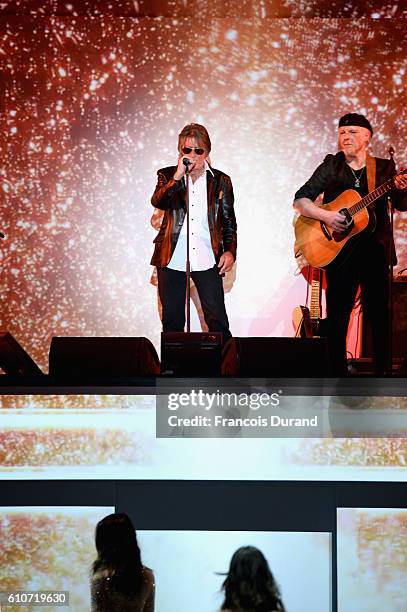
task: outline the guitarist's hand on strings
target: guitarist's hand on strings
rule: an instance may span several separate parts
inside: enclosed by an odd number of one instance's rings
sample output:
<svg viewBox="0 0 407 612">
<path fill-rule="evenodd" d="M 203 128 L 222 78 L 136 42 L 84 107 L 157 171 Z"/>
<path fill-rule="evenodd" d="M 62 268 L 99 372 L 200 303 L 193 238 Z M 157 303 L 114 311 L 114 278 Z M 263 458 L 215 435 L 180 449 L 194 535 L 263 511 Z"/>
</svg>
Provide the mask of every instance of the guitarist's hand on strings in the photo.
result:
<svg viewBox="0 0 407 612">
<path fill-rule="evenodd" d="M 321 221 L 336 231 L 341 232 L 345 230 L 347 226 L 345 216 L 336 211 L 325 210 L 323 206 L 318 206 L 311 200 L 307 198 L 300 198 L 294 201 L 294 209 L 301 215 L 307 216 L 313 219 L 316 219 Z"/>
<path fill-rule="evenodd" d="M 345 230 L 347 225 L 346 219 L 344 215 L 339 212 L 333 211 L 324 211 L 324 217 L 323 221 L 333 229 L 336 231 L 341 232 Z"/>
</svg>

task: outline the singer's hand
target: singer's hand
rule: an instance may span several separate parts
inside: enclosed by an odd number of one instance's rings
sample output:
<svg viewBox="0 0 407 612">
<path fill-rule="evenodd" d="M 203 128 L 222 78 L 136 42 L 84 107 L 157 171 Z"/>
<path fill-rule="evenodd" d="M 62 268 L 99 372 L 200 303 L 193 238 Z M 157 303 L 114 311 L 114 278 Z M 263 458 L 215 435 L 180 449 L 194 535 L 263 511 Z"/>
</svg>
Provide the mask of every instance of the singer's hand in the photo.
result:
<svg viewBox="0 0 407 612">
<path fill-rule="evenodd" d="M 219 270 L 219 274 L 222 274 L 226 272 L 229 272 L 233 266 L 234 262 L 234 258 L 231 252 L 227 251 L 221 255 L 218 265 Z"/>
<path fill-rule="evenodd" d="M 183 162 L 184 157 L 187 157 L 184 155 L 180 155 L 178 159 L 178 164 L 177 169 L 174 175 L 174 179 L 177 180 L 181 180 L 184 175 L 185 175 L 186 169 L 186 168 Z M 191 172 L 192 171 L 196 164 L 192 163 L 188 166 L 189 172 Z"/>
<path fill-rule="evenodd" d="M 395 177 L 394 181 L 396 189 L 403 190 L 407 188 L 407 173 L 406 173 Z"/>
</svg>

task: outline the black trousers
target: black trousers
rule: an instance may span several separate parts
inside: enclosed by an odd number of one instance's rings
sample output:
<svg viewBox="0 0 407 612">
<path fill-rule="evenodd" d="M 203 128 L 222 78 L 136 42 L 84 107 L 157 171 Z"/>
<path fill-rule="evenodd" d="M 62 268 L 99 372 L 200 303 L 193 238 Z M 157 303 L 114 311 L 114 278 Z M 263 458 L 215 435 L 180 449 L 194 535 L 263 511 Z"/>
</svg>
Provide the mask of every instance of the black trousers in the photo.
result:
<svg viewBox="0 0 407 612">
<path fill-rule="evenodd" d="M 216 265 L 208 270 L 191 272 L 191 276 L 196 286 L 201 303 L 205 321 L 210 331 L 219 331 L 223 333 L 223 342 L 231 337 L 228 319 L 225 308 L 222 278 L 219 274 L 219 270 Z M 185 324 L 186 272 L 169 269 L 168 267 L 157 268 L 159 294 L 162 306 L 162 315 L 163 331 L 184 331 Z"/>
<path fill-rule="evenodd" d="M 327 314 L 327 335 L 333 376 L 343 376 L 347 374 L 346 353 L 346 338 L 350 316 L 359 285 L 361 290 L 361 302 L 363 315 L 371 322 L 372 330 L 373 352 L 375 363 L 375 370 L 377 374 L 383 373 L 387 368 L 389 351 L 389 304 L 388 300 L 389 282 L 389 273 L 385 248 L 382 244 L 375 242 L 371 236 L 361 240 L 349 257 L 338 269 L 328 269 L 326 274 L 327 282 L 326 298 Z"/>
</svg>

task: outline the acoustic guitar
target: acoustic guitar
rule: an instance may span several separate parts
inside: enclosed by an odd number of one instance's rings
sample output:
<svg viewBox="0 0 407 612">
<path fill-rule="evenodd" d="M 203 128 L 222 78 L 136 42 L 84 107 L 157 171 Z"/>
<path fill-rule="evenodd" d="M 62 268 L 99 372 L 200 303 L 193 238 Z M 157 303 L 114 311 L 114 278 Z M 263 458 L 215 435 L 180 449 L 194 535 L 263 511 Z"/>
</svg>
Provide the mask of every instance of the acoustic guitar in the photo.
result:
<svg viewBox="0 0 407 612">
<path fill-rule="evenodd" d="M 344 230 L 339 232 L 334 230 L 322 221 L 300 215 L 295 224 L 296 248 L 300 251 L 311 266 L 319 268 L 326 268 L 330 265 L 340 265 L 349 253 L 357 240 L 357 236 L 364 231 L 373 231 L 376 221 L 373 210 L 367 210 L 372 203 L 392 189 L 394 185 L 394 176 L 380 186 L 362 198 L 356 190 L 350 189 L 345 191 L 329 204 L 323 205 L 323 209 L 342 213 L 346 220 L 346 226 Z M 403 170 L 395 176 L 407 174 L 407 170 Z"/>
<path fill-rule="evenodd" d="M 295 333 L 295 337 L 308 338 L 320 337 L 326 335 L 326 319 L 321 319 L 321 304 L 322 282 L 322 276 L 323 272 L 317 268 L 311 268 L 311 285 L 310 308 L 306 306 L 299 306 L 293 309 L 292 320 Z"/>
</svg>

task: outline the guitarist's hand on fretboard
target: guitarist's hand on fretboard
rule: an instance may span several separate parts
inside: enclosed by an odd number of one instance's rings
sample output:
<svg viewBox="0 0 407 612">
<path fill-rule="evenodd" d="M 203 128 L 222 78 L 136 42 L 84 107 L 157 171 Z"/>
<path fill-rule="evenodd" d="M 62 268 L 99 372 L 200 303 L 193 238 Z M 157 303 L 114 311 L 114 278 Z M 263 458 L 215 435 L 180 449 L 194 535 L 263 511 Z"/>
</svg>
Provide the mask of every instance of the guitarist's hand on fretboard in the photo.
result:
<svg viewBox="0 0 407 612">
<path fill-rule="evenodd" d="M 398 174 L 394 179 L 394 184 L 397 189 L 402 190 L 407 189 L 407 174 Z"/>
</svg>

